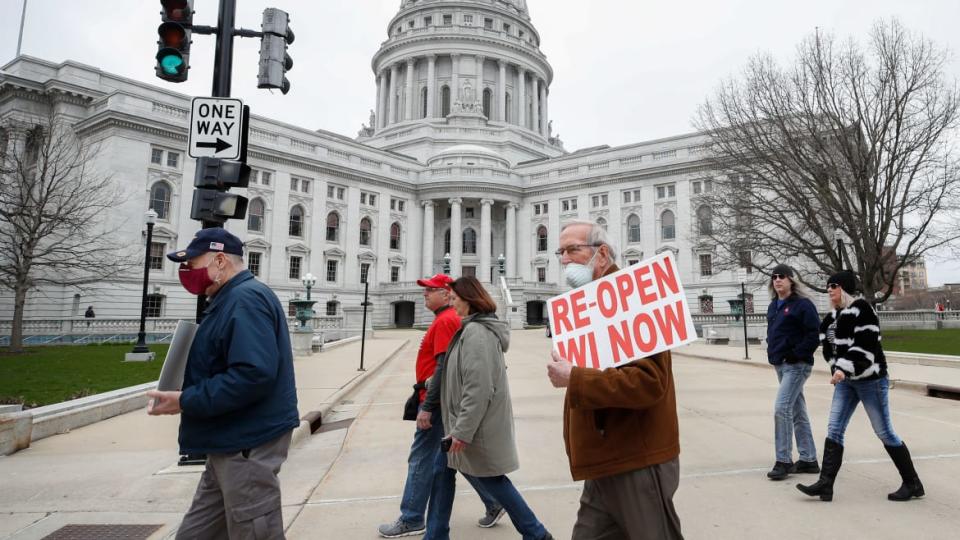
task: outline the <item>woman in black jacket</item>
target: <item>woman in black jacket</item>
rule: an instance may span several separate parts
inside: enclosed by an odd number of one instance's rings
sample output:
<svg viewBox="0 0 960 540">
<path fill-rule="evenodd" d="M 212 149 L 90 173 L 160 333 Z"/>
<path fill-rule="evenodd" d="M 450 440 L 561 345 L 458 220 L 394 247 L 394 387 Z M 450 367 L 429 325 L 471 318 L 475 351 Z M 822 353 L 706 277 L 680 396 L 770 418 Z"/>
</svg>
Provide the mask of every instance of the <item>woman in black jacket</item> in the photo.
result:
<svg viewBox="0 0 960 540">
<path fill-rule="evenodd" d="M 845 430 L 858 403 L 862 403 L 874 430 L 899 471 L 903 482 L 898 490 L 888 495 L 888 500 L 905 501 L 924 495 L 924 489 L 916 472 L 907 446 L 894 431 L 892 426 L 888 398 L 889 383 L 885 359 L 880 342 L 879 320 L 872 306 L 861 297 L 854 297 L 856 290 L 856 278 L 852 272 L 842 271 L 828 278 L 828 286 L 832 310 L 825 317 L 820 326 L 820 336 L 824 357 L 831 368 L 832 376 L 831 383 L 835 385 L 826 438 L 820 478 L 816 483 L 808 486 L 797 484 L 799 490 L 810 496 L 819 496 L 822 501 L 832 501 L 834 481 L 841 465 Z"/>
</svg>

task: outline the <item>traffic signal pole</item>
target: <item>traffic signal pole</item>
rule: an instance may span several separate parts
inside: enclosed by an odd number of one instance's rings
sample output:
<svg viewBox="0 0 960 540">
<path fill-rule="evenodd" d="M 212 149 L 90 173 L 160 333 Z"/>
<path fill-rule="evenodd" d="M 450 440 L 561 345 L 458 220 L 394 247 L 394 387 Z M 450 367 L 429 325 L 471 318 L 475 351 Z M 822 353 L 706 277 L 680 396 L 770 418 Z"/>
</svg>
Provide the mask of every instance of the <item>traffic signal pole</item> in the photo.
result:
<svg viewBox="0 0 960 540">
<path fill-rule="evenodd" d="M 212 97 L 230 97 L 231 91 L 234 28 L 236 11 L 236 0 L 220 0 L 216 38 L 216 43 L 212 91 Z M 208 228 L 205 223 L 204 228 Z"/>
</svg>

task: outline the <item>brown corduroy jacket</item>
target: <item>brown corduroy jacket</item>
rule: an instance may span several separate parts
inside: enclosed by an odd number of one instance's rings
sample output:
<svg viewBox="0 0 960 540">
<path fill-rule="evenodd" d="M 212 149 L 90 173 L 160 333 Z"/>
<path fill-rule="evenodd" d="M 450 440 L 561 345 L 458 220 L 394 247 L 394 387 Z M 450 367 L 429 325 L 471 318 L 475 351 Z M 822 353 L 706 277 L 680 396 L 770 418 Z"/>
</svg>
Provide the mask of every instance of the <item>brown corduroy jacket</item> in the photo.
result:
<svg viewBox="0 0 960 540">
<path fill-rule="evenodd" d="M 594 479 L 635 470 L 670 461 L 680 455 L 679 434 L 671 356 L 669 350 L 628 365 L 602 370 L 576 367 L 572 370 L 564 406 L 564 439 L 573 480 Z M 615 265 L 604 275 L 618 271 Z"/>
</svg>

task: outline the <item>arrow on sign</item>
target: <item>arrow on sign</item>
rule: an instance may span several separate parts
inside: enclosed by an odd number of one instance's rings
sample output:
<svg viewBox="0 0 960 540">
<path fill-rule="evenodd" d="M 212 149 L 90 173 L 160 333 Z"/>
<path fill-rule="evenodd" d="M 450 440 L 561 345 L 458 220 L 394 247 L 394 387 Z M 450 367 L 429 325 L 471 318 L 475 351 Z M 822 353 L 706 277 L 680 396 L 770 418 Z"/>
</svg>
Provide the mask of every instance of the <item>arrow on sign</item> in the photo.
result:
<svg viewBox="0 0 960 540">
<path fill-rule="evenodd" d="M 216 148 L 215 153 L 219 153 L 227 149 L 232 147 L 232 144 L 222 139 L 217 138 L 216 142 L 199 142 L 195 145 L 199 148 Z"/>
</svg>

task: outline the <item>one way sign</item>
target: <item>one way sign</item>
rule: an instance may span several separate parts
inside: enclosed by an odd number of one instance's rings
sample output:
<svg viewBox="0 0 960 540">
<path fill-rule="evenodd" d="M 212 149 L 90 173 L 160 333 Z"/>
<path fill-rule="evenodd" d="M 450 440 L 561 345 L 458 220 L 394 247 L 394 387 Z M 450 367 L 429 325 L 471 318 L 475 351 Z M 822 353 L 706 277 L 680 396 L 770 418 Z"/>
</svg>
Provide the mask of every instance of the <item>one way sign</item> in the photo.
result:
<svg viewBox="0 0 960 540">
<path fill-rule="evenodd" d="M 189 139 L 189 155 L 194 158 L 213 157 L 230 160 L 240 159 L 242 134 L 245 127 L 243 123 L 243 103 L 240 99 L 224 98 L 195 97 L 192 102 Z"/>
</svg>

